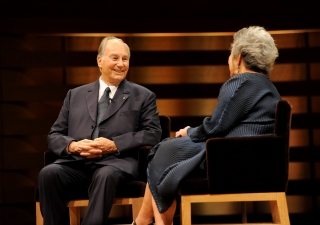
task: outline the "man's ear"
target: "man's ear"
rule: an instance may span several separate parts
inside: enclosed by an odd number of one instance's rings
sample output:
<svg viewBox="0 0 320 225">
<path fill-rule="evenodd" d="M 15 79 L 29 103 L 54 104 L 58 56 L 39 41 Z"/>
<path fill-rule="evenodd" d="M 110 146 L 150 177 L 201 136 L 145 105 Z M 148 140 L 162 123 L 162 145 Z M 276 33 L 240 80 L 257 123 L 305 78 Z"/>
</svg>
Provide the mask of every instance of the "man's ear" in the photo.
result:
<svg viewBox="0 0 320 225">
<path fill-rule="evenodd" d="M 103 67 L 102 66 L 101 63 L 102 65 L 102 60 L 100 56 L 97 56 L 97 63 L 99 68 Z"/>
</svg>

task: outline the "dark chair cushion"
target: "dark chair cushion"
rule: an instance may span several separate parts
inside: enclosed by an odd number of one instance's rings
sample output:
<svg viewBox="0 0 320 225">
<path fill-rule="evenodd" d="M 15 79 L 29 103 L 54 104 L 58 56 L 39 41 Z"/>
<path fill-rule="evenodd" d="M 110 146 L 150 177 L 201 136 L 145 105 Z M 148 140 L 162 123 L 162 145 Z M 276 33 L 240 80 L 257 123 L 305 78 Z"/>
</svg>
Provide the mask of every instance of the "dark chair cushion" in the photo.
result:
<svg viewBox="0 0 320 225">
<path fill-rule="evenodd" d="M 209 183 L 207 178 L 205 177 L 191 177 L 193 178 L 189 178 L 182 181 L 179 187 L 179 194 L 182 195 L 204 194 L 208 194 L 209 192 Z"/>
<path fill-rule="evenodd" d="M 267 136 L 255 137 L 223 138 L 212 139 L 207 142 L 207 163 L 209 187 L 210 193 L 239 193 L 262 192 L 286 192 L 288 175 L 288 153 L 285 147 L 286 146 L 284 138 L 279 137 Z"/>
</svg>

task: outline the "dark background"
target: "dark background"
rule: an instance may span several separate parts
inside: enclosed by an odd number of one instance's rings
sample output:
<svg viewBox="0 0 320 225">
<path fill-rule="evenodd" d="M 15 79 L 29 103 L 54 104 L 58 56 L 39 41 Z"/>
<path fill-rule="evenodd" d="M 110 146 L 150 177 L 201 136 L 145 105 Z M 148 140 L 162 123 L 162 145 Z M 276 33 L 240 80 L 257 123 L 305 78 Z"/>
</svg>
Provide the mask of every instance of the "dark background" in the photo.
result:
<svg viewBox="0 0 320 225">
<path fill-rule="evenodd" d="M 180 1 L 133 1 L 129 0 L 115 1 L 28 1 L 20 2 L 4 0 L 0 4 L 0 135 L 0 224 L 35 224 L 35 216 L 33 196 L 36 185 L 36 177 L 43 164 L 43 153 L 46 149 L 46 136 L 58 112 L 59 107 L 68 89 L 68 85 L 53 86 L 49 83 L 36 83 L 30 86 L 24 86 L 19 82 L 15 83 L 9 76 L 15 76 L 17 80 L 26 79 L 29 73 L 26 68 L 37 67 L 55 67 L 82 66 L 95 65 L 95 53 L 89 52 L 82 53 L 49 51 L 56 42 L 38 43 L 43 46 L 44 51 L 33 51 L 32 45 L 26 41 L 26 36 L 31 35 L 52 36 L 63 33 L 173 33 L 220 32 L 233 32 L 250 25 L 260 25 L 269 30 L 320 30 L 320 11 L 315 1 L 229 1 L 190 0 Z M 319 148 L 313 144 L 313 140 L 320 139 L 309 133 L 310 146 L 292 149 L 291 161 L 302 161 L 310 163 L 310 180 L 289 181 L 288 195 L 306 195 L 311 197 L 311 203 L 303 213 L 291 213 L 290 218 L 292 224 L 319 224 L 319 181 L 315 165 L 320 161 Z M 161 52 L 134 51 L 130 66 L 149 65 L 191 65 L 225 64 L 229 51 L 211 51 Z M 164 93 L 162 85 L 145 85 L 157 94 L 157 98 L 192 98 L 217 97 L 220 85 L 193 84 L 185 85 L 173 84 L 167 85 Z M 302 62 L 307 64 L 320 62 L 319 47 L 311 48 L 281 50 L 278 63 L 291 63 Z M 320 95 L 319 81 L 308 81 L 302 82 L 288 82 L 275 84 L 282 95 L 295 95 L 311 97 Z M 319 113 L 313 113 L 311 109 L 305 114 L 294 115 L 291 127 L 311 130 L 320 128 Z M 200 122 L 201 118 L 177 117 L 172 119 L 172 131 L 181 128 L 187 121 L 195 125 Z M 187 89 L 195 90 L 192 94 L 184 92 Z M 17 119 L 13 115 L 26 115 Z M 28 117 L 28 110 L 35 113 Z"/>
</svg>

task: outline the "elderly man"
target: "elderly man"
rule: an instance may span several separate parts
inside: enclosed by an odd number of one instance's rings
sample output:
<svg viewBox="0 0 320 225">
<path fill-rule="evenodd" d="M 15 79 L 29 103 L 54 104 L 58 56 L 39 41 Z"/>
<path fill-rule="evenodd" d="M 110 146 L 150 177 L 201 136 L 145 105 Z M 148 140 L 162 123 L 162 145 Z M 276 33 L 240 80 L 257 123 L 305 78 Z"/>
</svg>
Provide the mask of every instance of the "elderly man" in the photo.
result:
<svg viewBox="0 0 320 225">
<path fill-rule="evenodd" d="M 88 184 L 89 203 L 87 212 L 83 220 L 82 224 L 92 225 L 105 224 L 113 203 L 117 189 L 122 182 L 135 178 L 138 174 L 137 161 L 135 157 L 135 148 L 144 145 L 155 145 L 160 141 L 161 129 L 159 120 L 155 94 L 149 90 L 125 79 L 129 68 L 130 52 L 129 47 L 120 39 L 113 37 L 107 37 L 102 40 L 98 52 L 97 61 L 101 74 L 100 78 L 95 82 L 69 90 L 65 99 L 59 115 L 52 127 L 48 136 L 48 147 L 60 158 L 53 163 L 43 168 L 40 172 L 38 178 L 41 211 L 44 218 L 44 224 L 69 224 L 68 210 L 65 203 L 74 190 L 83 185 Z"/>
</svg>

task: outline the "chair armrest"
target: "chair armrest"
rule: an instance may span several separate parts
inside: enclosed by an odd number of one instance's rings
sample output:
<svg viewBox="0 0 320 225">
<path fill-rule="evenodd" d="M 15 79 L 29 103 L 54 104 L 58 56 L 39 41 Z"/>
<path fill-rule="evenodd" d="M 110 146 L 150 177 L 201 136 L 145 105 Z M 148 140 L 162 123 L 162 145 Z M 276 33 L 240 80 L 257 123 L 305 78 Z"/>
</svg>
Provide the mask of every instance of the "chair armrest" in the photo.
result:
<svg viewBox="0 0 320 225">
<path fill-rule="evenodd" d="M 286 139 L 282 137 L 270 136 L 256 136 L 252 137 L 234 137 L 212 138 L 207 140 L 206 159 L 209 184 L 209 188 L 212 193 L 233 193 L 258 192 L 281 191 L 285 191 L 287 187 L 288 175 L 288 170 L 289 148 L 288 150 Z"/>
<path fill-rule="evenodd" d="M 52 163 L 59 158 L 58 157 L 58 156 L 51 151 L 52 150 L 48 150 L 44 152 L 44 166 L 48 165 Z"/>
<path fill-rule="evenodd" d="M 154 147 L 152 146 L 142 146 L 138 148 L 138 167 L 139 175 L 138 180 L 145 181 L 146 183 L 147 179 L 146 171 L 147 169 L 147 157 L 152 149 Z"/>
</svg>

